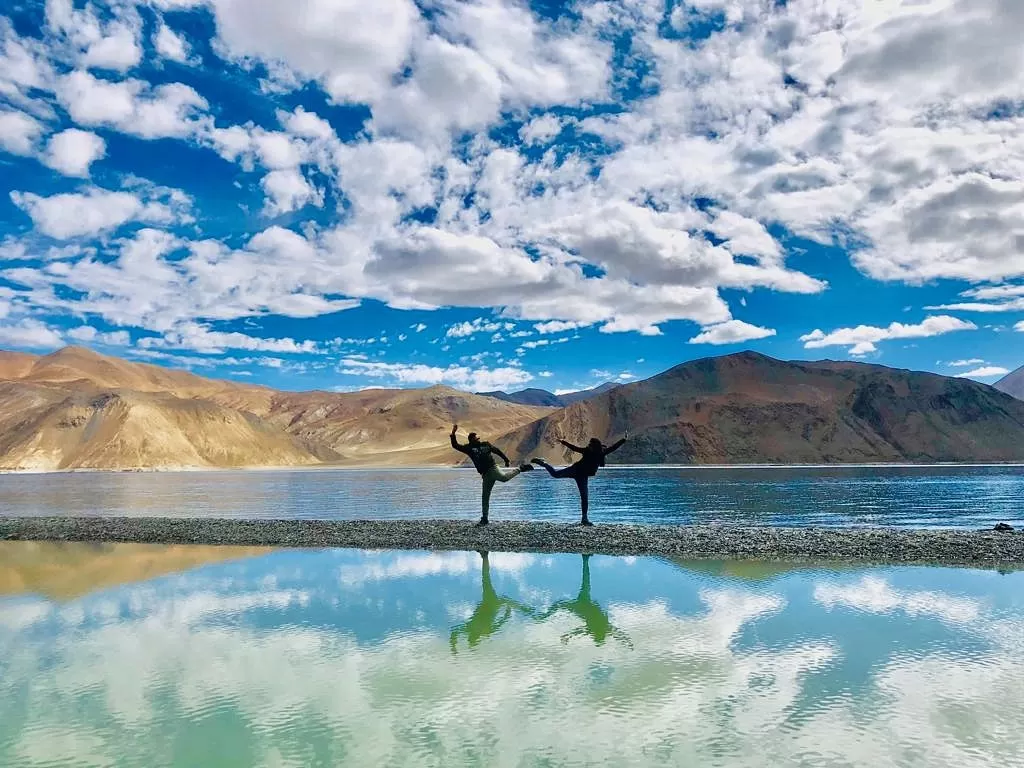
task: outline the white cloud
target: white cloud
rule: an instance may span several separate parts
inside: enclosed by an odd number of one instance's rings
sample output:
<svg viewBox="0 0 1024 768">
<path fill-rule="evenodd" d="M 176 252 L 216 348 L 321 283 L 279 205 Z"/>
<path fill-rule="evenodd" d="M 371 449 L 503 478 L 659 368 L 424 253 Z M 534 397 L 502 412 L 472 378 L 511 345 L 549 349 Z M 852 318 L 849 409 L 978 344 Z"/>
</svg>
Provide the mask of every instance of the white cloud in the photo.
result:
<svg viewBox="0 0 1024 768">
<path fill-rule="evenodd" d="M 1010 373 L 1009 369 L 996 366 L 985 366 L 963 373 L 957 374 L 957 377 L 964 378 L 990 378 L 1000 376 L 1004 376 Z"/>
<path fill-rule="evenodd" d="M 410 327 L 418 333 L 420 333 L 428 327 L 422 323 L 418 323 Z"/>
<path fill-rule="evenodd" d="M 453 338 L 465 338 L 470 337 L 478 333 L 492 333 L 501 329 L 502 323 L 490 321 L 481 317 L 471 321 L 467 321 L 450 326 L 446 331 L 446 337 Z"/>
<path fill-rule="evenodd" d="M 156 32 L 153 37 L 153 44 L 158 54 L 164 58 L 180 63 L 189 63 L 191 50 L 189 45 L 183 36 L 176 33 L 164 23 L 160 23 Z"/>
<path fill-rule="evenodd" d="M 508 366 L 491 369 L 451 365 L 445 368 L 416 364 L 372 362 L 348 356 L 339 363 L 339 372 L 348 375 L 390 379 L 401 384 L 444 384 L 468 391 L 488 391 L 520 386 L 532 380 L 533 375 L 517 367 Z"/>
<path fill-rule="evenodd" d="M 556 344 L 565 343 L 571 340 L 568 336 L 556 339 L 547 339 L 547 338 L 524 342 L 523 342 L 519 350 L 531 349 Z"/>
<path fill-rule="evenodd" d="M 68 176 L 88 177 L 90 165 L 103 157 L 106 153 L 106 142 L 94 133 L 73 128 L 69 128 L 51 137 L 49 141 L 44 159 L 46 165 Z"/>
<path fill-rule="evenodd" d="M 977 326 L 970 322 L 949 316 L 928 316 L 924 321 L 916 325 L 894 322 L 885 328 L 862 325 L 854 328 L 845 328 L 837 329 L 827 334 L 818 329 L 800 337 L 806 348 L 821 348 L 829 346 L 850 346 L 850 354 L 861 355 L 876 351 L 875 344 L 884 340 L 931 337 L 962 330 L 976 330 Z"/>
<path fill-rule="evenodd" d="M 1014 325 L 1014 330 L 1020 332 L 1024 332 L 1024 321 L 1020 321 Z"/>
<path fill-rule="evenodd" d="M 56 239 L 66 239 L 84 236 L 93 236 L 116 228 L 130 221 L 172 223 L 181 219 L 184 203 L 172 191 L 170 196 L 122 191 L 111 191 L 92 187 L 81 193 L 66 193 L 43 197 L 27 192 L 11 192 L 11 200 L 31 217 L 38 231 Z"/>
<path fill-rule="evenodd" d="M 103 68 L 123 72 L 139 64 L 142 58 L 142 51 L 136 39 L 137 32 L 126 24 L 116 23 L 108 27 L 108 35 L 101 38 L 90 44 L 82 59 L 82 65 L 91 68 Z"/>
<path fill-rule="evenodd" d="M 124 330 L 108 332 L 101 332 L 91 326 L 85 325 L 69 329 L 65 334 L 71 339 L 85 343 L 93 343 L 114 346 L 130 346 L 131 340 L 129 332 Z"/>
<path fill-rule="evenodd" d="M 237 332 L 224 332 L 212 331 L 206 326 L 194 323 L 185 323 L 159 337 L 147 337 L 139 340 L 138 347 L 143 348 L 186 349 L 208 354 L 219 354 L 228 349 L 285 353 L 319 353 L 320 349 L 316 342 L 309 340 L 299 341 L 289 338 L 263 338 L 251 336 Z"/>
<path fill-rule="evenodd" d="M 8 347 L 51 348 L 63 346 L 64 341 L 59 332 L 41 321 L 31 318 L 24 318 L 15 323 L 0 323 L 0 345 Z"/>
<path fill-rule="evenodd" d="M 319 81 L 330 96 L 338 102 L 363 102 L 377 98 L 388 89 L 391 77 L 397 73 L 406 57 L 420 23 L 418 10 L 410 0 L 385 0 L 368 5 L 357 0 L 303 0 L 298 7 L 276 3 L 253 4 L 247 0 L 212 0 L 211 6 L 216 19 L 219 42 L 228 55 L 239 58 L 256 58 L 286 67 L 301 78 Z"/>
<path fill-rule="evenodd" d="M 947 364 L 951 367 L 968 367 L 985 363 L 985 360 L 977 358 L 972 358 L 970 359 L 966 359 L 953 361 Z"/>
<path fill-rule="evenodd" d="M 525 145 L 548 143 L 562 131 L 562 123 L 556 115 L 547 114 L 535 118 L 523 125 L 519 132 L 519 137 Z"/>
<path fill-rule="evenodd" d="M 551 321 L 546 323 L 534 324 L 534 330 L 540 334 L 544 334 L 559 333 L 584 327 L 588 324 L 575 322 L 557 321 Z"/>
<path fill-rule="evenodd" d="M 33 154 L 36 142 L 45 130 L 44 126 L 37 120 L 30 115 L 16 111 L 1 111 L 0 116 L 0 148 L 9 153 L 24 156 Z"/>
<path fill-rule="evenodd" d="M 178 83 L 164 84 L 154 87 L 143 81 L 132 79 L 114 82 L 97 78 L 88 72 L 77 70 L 62 77 L 57 86 L 57 96 L 61 104 L 76 122 L 85 126 L 103 126 L 146 139 L 171 137 L 185 138 L 195 133 L 201 125 L 197 117 L 208 108 L 208 102 L 189 86 Z"/>
<path fill-rule="evenodd" d="M 721 323 L 705 327 L 700 334 L 690 339 L 688 343 L 693 344 L 709 344 L 720 345 L 737 343 L 745 341 L 764 338 L 776 335 L 776 330 L 768 328 L 764 328 L 734 319 Z"/>
<path fill-rule="evenodd" d="M 322 207 L 322 198 L 304 177 L 300 171 L 294 168 L 274 170 L 262 178 L 261 185 L 268 199 L 266 206 L 268 212 L 272 215 L 279 215 L 297 210 L 311 203 Z"/>
</svg>

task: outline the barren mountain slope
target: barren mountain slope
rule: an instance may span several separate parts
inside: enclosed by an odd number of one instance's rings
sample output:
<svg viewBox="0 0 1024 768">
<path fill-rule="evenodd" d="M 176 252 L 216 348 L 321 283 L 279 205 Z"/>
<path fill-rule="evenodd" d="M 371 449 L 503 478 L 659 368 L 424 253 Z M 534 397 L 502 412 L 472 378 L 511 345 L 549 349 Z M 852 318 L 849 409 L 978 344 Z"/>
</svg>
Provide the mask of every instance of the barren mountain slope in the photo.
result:
<svg viewBox="0 0 1024 768">
<path fill-rule="evenodd" d="M 1007 461 L 1024 459 L 1024 404 L 985 385 L 971 381 L 857 363 L 784 362 L 751 352 L 688 362 L 645 381 L 622 386 L 597 397 L 573 405 L 501 438 L 498 442 L 512 456 L 543 456 L 562 463 L 573 457 L 556 442 L 560 436 L 579 445 L 593 434 L 608 443 L 620 437 L 628 425 L 632 439 L 611 458 L 612 463 L 699 463 L 927 461 Z"/>
<path fill-rule="evenodd" d="M 310 465 L 319 461 L 316 455 L 287 434 L 251 414 L 224 407 L 208 400 L 179 398 L 169 394 L 123 390 L 105 392 L 89 388 L 82 391 L 64 390 L 21 382 L 4 382 L 0 387 L 0 468 L 46 470 L 78 468 L 105 468 L 109 469 Z"/>
<path fill-rule="evenodd" d="M 995 388 L 1020 400 L 1024 400 L 1024 365 L 1009 374 L 994 384 Z"/>
<path fill-rule="evenodd" d="M 266 417 L 268 421 L 307 441 L 328 447 L 340 453 L 344 464 L 406 465 L 415 464 L 461 464 L 465 457 L 451 449 L 448 435 L 452 424 L 459 423 L 462 442 L 469 431 L 476 431 L 483 437 L 494 437 L 552 413 L 554 409 L 514 404 L 441 386 L 435 386 L 424 389 L 408 390 L 374 389 L 351 393 L 310 392 L 276 394 Z"/>
<path fill-rule="evenodd" d="M 402 465 L 461 463 L 465 457 L 449 448 L 448 433 L 454 420 L 484 435 L 499 435 L 550 413 L 552 409 L 526 407 L 441 387 L 418 390 L 370 390 L 353 393 L 312 392 L 296 393 L 209 379 L 152 365 L 137 364 L 73 346 L 43 357 L 6 353 L 0 357 L 0 469 L 33 469 L 172 467 L 287 466 L 319 463 Z"/>
</svg>

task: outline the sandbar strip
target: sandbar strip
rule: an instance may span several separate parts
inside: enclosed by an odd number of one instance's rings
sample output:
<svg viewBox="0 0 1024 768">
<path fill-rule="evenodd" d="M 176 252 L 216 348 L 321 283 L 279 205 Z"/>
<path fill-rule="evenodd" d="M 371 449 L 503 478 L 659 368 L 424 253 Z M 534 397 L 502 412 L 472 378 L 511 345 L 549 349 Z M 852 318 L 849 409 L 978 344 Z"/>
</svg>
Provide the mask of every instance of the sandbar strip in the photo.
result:
<svg viewBox="0 0 1024 768">
<path fill-rule="evenodd" d="M 600 524 L 590 528 L 546 522 L 499 521 L 477 529 L 471 521 L 431 520 L 330 521 L 308 520 L 256 520 L 196 518 L 0 517 L 0 539 L 19 540 L 119 542 L 321 548 L 338 547 L 366 549 L 457 550 L 645 555 L 702 558 L 882 562 L 976 565 L 1024 564 L 1024 533 L 968 530 L 920 530 L 889 528 L 794 528 L 727 526 L 679 526 Z"/>
</svg>

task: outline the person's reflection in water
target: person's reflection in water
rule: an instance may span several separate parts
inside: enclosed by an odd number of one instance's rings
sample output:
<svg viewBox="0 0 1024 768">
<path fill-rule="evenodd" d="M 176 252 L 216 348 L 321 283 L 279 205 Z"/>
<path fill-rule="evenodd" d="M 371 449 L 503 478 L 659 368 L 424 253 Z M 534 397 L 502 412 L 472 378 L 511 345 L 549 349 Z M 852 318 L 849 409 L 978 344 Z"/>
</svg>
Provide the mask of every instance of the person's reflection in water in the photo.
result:
<svg viewBox="0 0 1024 768">
<path fill-rule="evenodd" d="M 511 598 L 500 596 L 496 593 L 491 580 L 488 552 L 479 551 L 482 561 L 482 595 L 479 603 L 470 618 L 465 622 L 452 629 L 450 640 L 451 649 L 453 653 L 457 651 L 459 635 L 465 635 L 470 648 L 474 648 L 483 639 L 493 634 L 510 619 L 513 609 L 532 617 L 536 615 L 535 610 Z"/>
<path fill-rule="evenodd" d="M 592 599 L 589 560 L 592 555 L 584 554 L 581 588 L 575 600 L 565 600 L 556 602 L 540 618 L 545 619 L 564 609 L 584 621 L 584 625 L 561 636 L 562 644 L 567 644 L 569 639 L 586 634 L 591 636 L 597 646 L 603 645 L 607 637 L 612 636 L 632 649 L 633 645 L 628 636 L 622 631 L 612 626 L 606 611 Z"/>
</svg>

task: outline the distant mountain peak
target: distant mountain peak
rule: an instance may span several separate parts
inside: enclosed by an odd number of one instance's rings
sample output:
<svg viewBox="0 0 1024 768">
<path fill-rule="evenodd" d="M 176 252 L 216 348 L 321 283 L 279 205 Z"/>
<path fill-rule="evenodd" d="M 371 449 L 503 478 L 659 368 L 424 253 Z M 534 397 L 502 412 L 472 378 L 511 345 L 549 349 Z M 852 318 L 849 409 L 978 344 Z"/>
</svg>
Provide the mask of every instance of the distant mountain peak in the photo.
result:
<svg viewBox="0 0 1024 768">
<path fill-rule="evenodd" d="M 995 388 L 1020 400 L 1024 400 L 1024 365 L 994 383 Z"/>
</svg>

